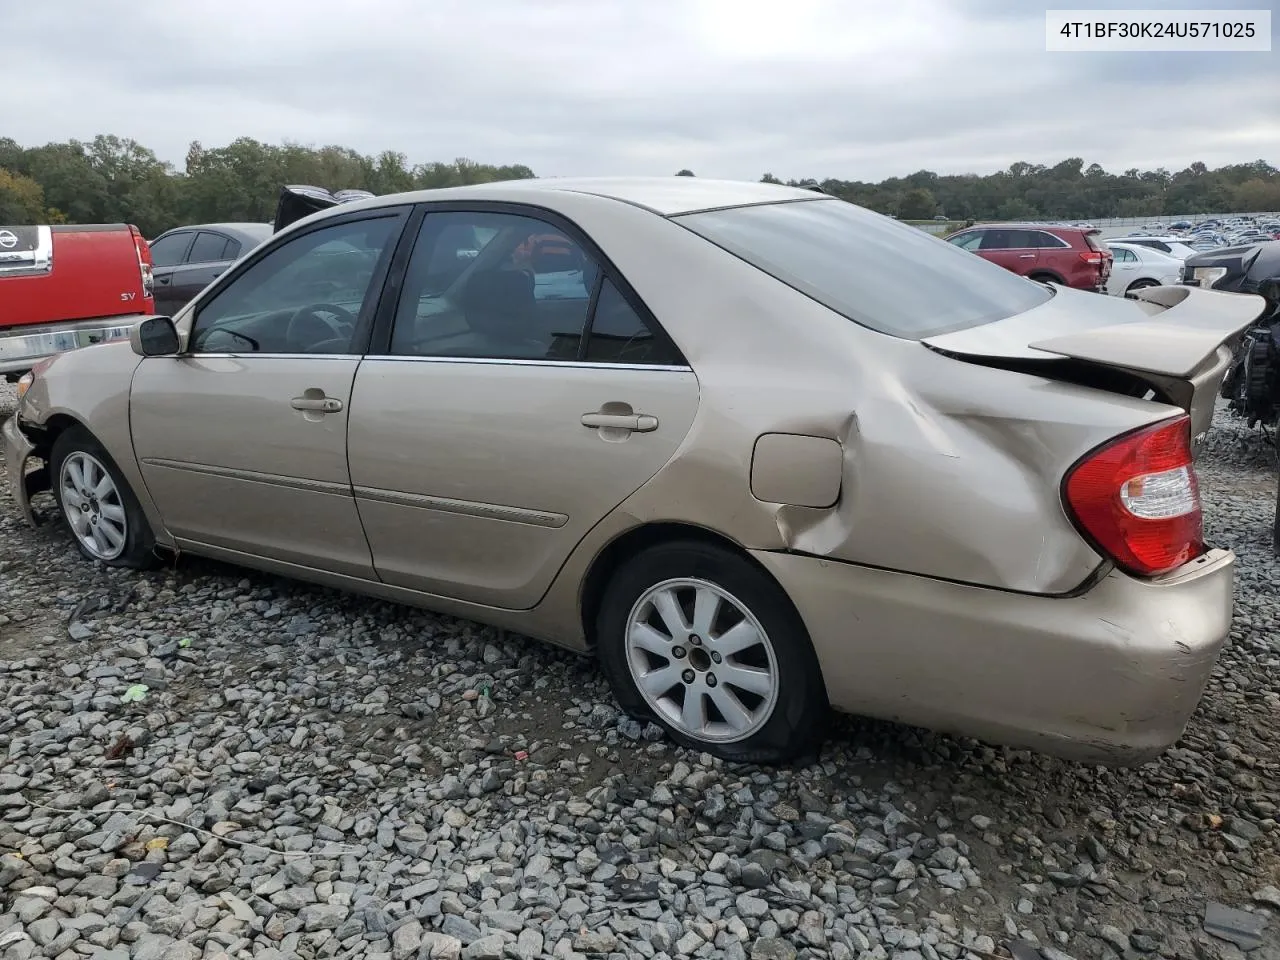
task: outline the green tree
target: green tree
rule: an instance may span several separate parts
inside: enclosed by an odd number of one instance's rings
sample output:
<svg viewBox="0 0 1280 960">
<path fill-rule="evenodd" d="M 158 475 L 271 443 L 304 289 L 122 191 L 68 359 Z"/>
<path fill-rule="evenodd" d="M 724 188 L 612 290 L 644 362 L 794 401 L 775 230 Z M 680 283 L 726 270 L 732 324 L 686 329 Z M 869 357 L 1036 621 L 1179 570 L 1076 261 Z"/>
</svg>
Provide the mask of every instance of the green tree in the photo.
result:
<svg viewBox="0 0 1280 960">
<path fill-rule="evenodd" d="M 916 188 L 908 191 L 904 194 L 898 208 L 900 218 L 912 220 L 923 220 L 932 218 L 937 210 L 937 203 L 932 193 L 928 189 Z"/>
<path fill-rule="evenodd" d="M 0 224 L 8 226 L 38 224 L 44 222 L 46 213 L 42 188 L 35 180 L 0 167 Z"/>
</svg>

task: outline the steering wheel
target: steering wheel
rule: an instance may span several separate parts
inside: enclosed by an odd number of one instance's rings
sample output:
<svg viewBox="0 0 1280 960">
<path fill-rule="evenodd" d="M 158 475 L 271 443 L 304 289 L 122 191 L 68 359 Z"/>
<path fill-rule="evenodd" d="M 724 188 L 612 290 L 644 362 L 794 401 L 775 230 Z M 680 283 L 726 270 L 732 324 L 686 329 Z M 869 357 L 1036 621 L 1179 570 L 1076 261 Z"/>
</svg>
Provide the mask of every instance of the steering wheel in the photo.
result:
<svg viewBox="0 0 1280 960">
<path fill-rule="evenodd" d="M 286 343 L 301 350 L 329 340 L 349 340 L 357 319 L 348 309 L 332 303 L 320 302 L 300 307 L 289 319 L 285 334 Z M 323 314 L 331 314 L 336 320 L 330 319 Z"/>
</svg>

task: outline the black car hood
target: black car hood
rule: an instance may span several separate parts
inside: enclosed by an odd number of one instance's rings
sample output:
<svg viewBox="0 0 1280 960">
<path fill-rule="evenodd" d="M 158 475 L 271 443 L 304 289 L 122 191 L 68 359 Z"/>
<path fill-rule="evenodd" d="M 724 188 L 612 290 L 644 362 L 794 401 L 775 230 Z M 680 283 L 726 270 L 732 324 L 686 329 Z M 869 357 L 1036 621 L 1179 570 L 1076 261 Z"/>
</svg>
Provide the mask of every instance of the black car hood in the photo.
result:
<svg viewBox="0 0 1280 960">
<path fill-rule="evenodd" d="M 1200 253 L 1185 261 L 1186 276 L 1190 277 L 1196 267 L 1223 267 L 1228 272 L 1213 285 L 1215 290 L 1230 292 L 1259 294 L 1267 300 L 1269 309 L 1261 318 L 1265 321 L 1280 316 L 1280 241 L 1267 241 Z"/>
<path fill-rule="evenodd" d="M 375 195 L 368 191 L 351 189 L 332 192 L 320 187 L 308 185 L 287 185 L 281 188 L 272 228 L 276 232 L 311 214 L 340 204 L 373 197 Z"/>
</svg>

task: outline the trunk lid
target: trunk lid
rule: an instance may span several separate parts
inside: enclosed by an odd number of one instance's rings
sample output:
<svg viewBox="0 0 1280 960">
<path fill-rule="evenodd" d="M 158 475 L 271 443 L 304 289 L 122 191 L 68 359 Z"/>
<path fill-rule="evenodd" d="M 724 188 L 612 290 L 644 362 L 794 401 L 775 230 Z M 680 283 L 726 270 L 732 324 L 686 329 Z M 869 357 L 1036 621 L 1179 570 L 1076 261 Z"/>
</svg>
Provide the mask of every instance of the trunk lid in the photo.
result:
<svg viewBox="0 0 1280 960">
<path fill-rule="evenodd" d="M 957 359 L 1066 380 L 1134 396 L 1152 396 L 1178 406 L 1191 415 L 1193 448 L 1197 452 L 1211 423 L 1216 395 L 1232 359 L 1232 341 L 1262 313 L 1267 306 L 1261 297 L 1210 291 L 1188 286 L 1164 286 L 1135 291 L 1136 301 L 1059 288 L 1051 301 L 1011 318 L 924 339 L 924 345 Z"/>
<path fill-rule="evenodd" d="M 273 223 L 273 232 L 278 232 L 293 223 L 313 213 L 344 203 L 370 198 L 375 195 L 369 191 L 350 189 L 331 192 L 321 187 L 295 184 L 285 186 L 281 188 Z"/>
</svg>

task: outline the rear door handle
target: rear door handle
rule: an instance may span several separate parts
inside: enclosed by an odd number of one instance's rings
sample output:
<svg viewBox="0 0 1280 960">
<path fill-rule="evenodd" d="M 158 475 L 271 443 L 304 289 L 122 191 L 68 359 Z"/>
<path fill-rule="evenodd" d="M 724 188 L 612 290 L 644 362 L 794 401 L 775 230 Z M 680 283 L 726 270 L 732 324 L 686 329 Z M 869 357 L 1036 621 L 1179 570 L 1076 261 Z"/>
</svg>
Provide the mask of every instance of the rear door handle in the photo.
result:
<svg viewBox="0 0 1280 960">
<path fill-rule="evenodd" d="M 1030 259 L 1035 258 L 1036 254 L 1027 253 L 1029 254 L 1023 254 L 1019 255 L 1019 259 Z"/>
<path fill-rule="evenodd" d="M 312 411 L 326 413 L 333 413 L 341 411 L 343 407 L 342 401 L 336 398 L 327 398 L 294 397 L 291 401 L 292 408 L 301 411 Z"/>
<path fill-rule="evenodd" d="M 587 413 L 582 415 L 581 421 L 584 426 L 595 428 L 609 428 L 627 430 L 635 432 L 650 432 L 656 430 L 658 426 L 658 419 L 652 415 L 634 414 L 629 415 L 619 414 Z"/>
</svg>

